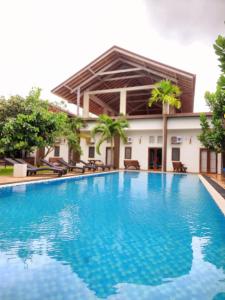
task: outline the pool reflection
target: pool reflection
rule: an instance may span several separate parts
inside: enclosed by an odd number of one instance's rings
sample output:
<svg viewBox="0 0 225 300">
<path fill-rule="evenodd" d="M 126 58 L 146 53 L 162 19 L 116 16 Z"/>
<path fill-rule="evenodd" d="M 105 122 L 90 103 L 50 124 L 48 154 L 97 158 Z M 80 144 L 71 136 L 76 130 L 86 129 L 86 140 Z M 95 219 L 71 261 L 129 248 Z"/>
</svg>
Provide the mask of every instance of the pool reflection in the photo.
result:
<svg viewBox="0 0 225 300">
<path fill-rule="evenodd" d="M 225 234 L 225 220 L 203 187 L 196 176 L 187 176 L 139 173 L 118 174 L 86 178 L 85 180 L 56 182 L 52 184 L 26 186 L 25 192 L 21 188 L 15 193 L 10 190 L 0 199 L 0 299 L 40 299 L 55 299 L 53 295 L 61 295 L 59 299 L 150 299 L 168 299 L 176 295 L 177 299 L 190 299 L 190 295 L 197 299 L 222 299 L 225 288 Z M 29 293 L 28 289 L 37 290 L 36 294 Z"/>
</svg>

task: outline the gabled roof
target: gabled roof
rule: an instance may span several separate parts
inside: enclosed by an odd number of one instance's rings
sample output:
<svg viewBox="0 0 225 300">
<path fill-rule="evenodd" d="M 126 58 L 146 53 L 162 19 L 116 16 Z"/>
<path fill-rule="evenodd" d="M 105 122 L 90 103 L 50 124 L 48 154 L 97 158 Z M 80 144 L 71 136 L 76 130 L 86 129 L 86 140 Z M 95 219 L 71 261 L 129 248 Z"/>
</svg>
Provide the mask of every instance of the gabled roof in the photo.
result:
<svg viewBox="0 0 225 300">
<path fill-rule="evenodd" d="M 69 78 L 52 90 L 53 93 L 71 102 L 76 104 L 77 100 L 77 89 L 80 88 L 81 98 L 81 107 L 83 104 L 83 92 L 86 90 L 101 90 L 125 87 L 129 87 L 152 84 L 163 79 L 169 79 L 178 85 L 182 91 L 181 99 L 182 103 L 182 112 L 192 112 L 193 108 L 195 87 L 195 75 L 190 73 L 167 65 L 145 57 L 121 48 L 117 46 L 114 46 Z M 119 95 L 111 94 L 103 94 L 99 97 L 101 102 L 111 107 L 118 108 L 119 104 Z M 90 106 L 90 111 L 93 113 L 98 114 L 102 112 L 98 102 L 91 101 Z M 136 105 L 132 99 L 131 100 L 132 95 L 128 93 L 128 113 L 133 111 Z M 137 101 L 148 99 L 150 94 L 149 90 L 139 97 Z M 146 109 L 144 105 L 142 109 L 140 106 L 144 113 Z"/>
</svg>

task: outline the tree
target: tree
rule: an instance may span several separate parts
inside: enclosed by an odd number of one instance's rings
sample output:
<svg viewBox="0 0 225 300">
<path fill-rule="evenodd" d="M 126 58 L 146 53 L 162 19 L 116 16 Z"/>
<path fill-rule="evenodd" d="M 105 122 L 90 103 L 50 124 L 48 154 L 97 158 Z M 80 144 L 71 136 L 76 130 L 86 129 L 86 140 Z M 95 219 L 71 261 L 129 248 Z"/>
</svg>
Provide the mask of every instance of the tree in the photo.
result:
<svg viewBox="0 0 225 300">
<path fill-rule="evenodd" d="M 128 121 L 122 116 L 115 120 L 108 116 L 109 115 L 101 114 L 98 119 L 97 124 L 93 129 L 92 132 L 92 136 L 94 136 L 95 137 L 98 133 L 100 136 L 98 143 L 97 141 L 96 150 L 99 155 L 100 153 L 100 147 L 102 143 L 109 140 L 111 145 L 111 154 L 113 153 L 114 141 L 114 137 L 118 136 L 122 139 L 123 143 L 127 141 L 127 137 L 125 131 L 125 129 L 129 127 Z M 113 156 L 111 155 L 111 164 L 113 164 Z"/>
<path fill-rule="evenodd" d="M 178 86 L 173 84 L 168 80 L 163 80 L 157 83 L 156 83 L 154 88 L 151 92 L 151 96 L 148 103 L 149 107 L 158 102 L 161 102 L 163 105 L 163 147 L 164 151 L 163 153 L 166 153 L 167 145 L 166 137 L 167 125 L 167 118 L 166 114 L 169 113 L 164 110 L 164 106 L 166 103 L 168 107 L 170 106 L 175 108 L 180 109 L 181 105 L 181 101 L 179 99 L 180 94 L 181 96 L 181 91 L 179 87 Z M 163 171 L 166 171 L 166 156 L 163 155 Z"/>
<path fill-rule="evenodd" d="M 14 156 L 21 155 L 21 153 L 32 152 L 38 148 L 46 147 L 50 150 L 54 146 L 56 139 L 63 136 L 65 131 L 72 141 L 72 128 L 70 125 L 70 121 L 65 113 L 54 113 L 49 110 L 49 102 L 41 100 L 40 95 L 41 91 L 39 88 L 35 88 L 30 91 L 27 97 L 24 98 L 20 96 L 12 96 L 7 100 L 1 96 L 0 103 L 0 153 L 4 155 Z M 73 139 L 76 140 L 75 133 Z"/>
<path fill-rule="evenodd" d="M 199 135 L 199 139 L 204 146 L 209 149 L 217 152 L 225 153 L 225 129 L 224 125 L 225 107 L 225 37 L 218 36 L 213 46 L 214 46 L 215 52 L 218 57 L 220 64 L 221 74 L 217 82 L 216 91 L 212 93 L 207 91 L 205 94 L 205 98 L 208 105 L 212 114 L 212 118 L 210 125 L 205 114 L 201 114 L 200 119 L 201 126 L 202 130 L 201 134 Z"/>
<path fill-rule="evenodd" d="M 150 108 L 154 103 L 158 102 L 162 102 L 164 104 L 169 104 L 169 105 L 178 109 L 181 107 L 181 103 L 179 99 L 180 94 L 181 96 L 181 91 L 179 87 L 178 86 L 173 84 L 168 80 L 163 80 L 155 84 L 155 86 L 151 93 L 151 96 L 148 104 Z"/>
<path fill-rule="evenodd" d="M 82 150 L 80 146 L 80 129 L 84 127 L 85 127 L 84 121 L 79 117 L 69 117 L 67 120 L 66 126 L 64 128 L 62 134 L 63 137 L 66 137 L 69 147 L 69 151 L 73 150 L 76 153 L 80 155 L 81 153 L 82 155 Z"/>
</svg>

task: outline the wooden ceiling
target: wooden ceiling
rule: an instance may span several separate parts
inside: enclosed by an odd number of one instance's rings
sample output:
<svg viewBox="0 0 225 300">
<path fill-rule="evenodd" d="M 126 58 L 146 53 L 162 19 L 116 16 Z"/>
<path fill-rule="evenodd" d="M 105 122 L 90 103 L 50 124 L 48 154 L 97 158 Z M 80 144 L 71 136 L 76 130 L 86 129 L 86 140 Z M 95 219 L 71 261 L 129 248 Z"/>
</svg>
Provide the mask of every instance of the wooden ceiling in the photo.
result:
<svg viewBox="0 0 225 300">
<path fill-rule="evenodd" d="M 121 48 L 114 46 L 95 60 L 65 81 L 52 90 L 53 93 L 63 98 L 72 103 L 77 104 L 77 90 L 80 89 L 80 106 L 83 107 L 83 95 L 84 91 L 91 91 L 148 85 L 151 85 L 163 79 L 168 79 L 179 86 L 182 92 L 181 99 L 182 105 L 181 112 L 186 113 L 193 112 L 195 85 L 195 75 L 172 67 L 144 57 Z M 139 90 L 137 91 L 131 91 L 127 92 L 127 115 L 134 115 L 159 114 L 163 111 L 160 103 L 148 109 L 147 103 L 150 96 L 150 90 Z M 112 93 L 99 94 L 95 96 L 90 95 L 90 104 L 89 108 L 91 112 L 97 115 L 103 113 L 103 106 L 106 105 L 118 114 L 119 112 L 119 104 L 120 94 L 116 92 Z"/>
</svg>

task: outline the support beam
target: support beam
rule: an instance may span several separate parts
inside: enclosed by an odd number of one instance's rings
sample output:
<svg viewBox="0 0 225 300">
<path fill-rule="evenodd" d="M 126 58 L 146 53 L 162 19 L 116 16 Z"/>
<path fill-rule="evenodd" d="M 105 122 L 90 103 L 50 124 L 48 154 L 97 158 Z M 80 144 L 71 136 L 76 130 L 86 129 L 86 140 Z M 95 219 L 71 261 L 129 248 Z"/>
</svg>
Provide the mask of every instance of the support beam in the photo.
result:
<svg viewBox="0 0 225 300">
<path fill-rule="evenodd" d="M 138 78 L 145 77 L 144 73 L 143 75 L 141 74 L 136 74 L 138 75 L 133 75 L 125 76 L 115 77 L 111 78 L 103 79 L 104 82 L 113 81 L 120 80 L 129 79 Z"/>
<path fill-rule="evenodd" d="M 93 101 L 101 106 L 106 110 L 113 113 L 114 115 L 118 113 L 117 112 L 107 104 L 100 99 L 96 96 L 95 95 L 91 95 L 90 97 Z"/>
<path fill-rule="evenodd" d="M 133 66 L 135 67 L 139 67 L 143 72 L 143 70 L 151 74 L 153 74 L 159 76 L 161 78 L 167 79 L 173 82 L 177 83 L 177 79 L 173 77 L 169 76 L 166 75 L 160 72 L 144 67 L 144 66 L 140 68 L 140 65 L 133 62 L 128 61 L 130 60 L 123 59 L 124 62 L 128 63 Z"/>
<path fill-rule="evenodd" d="M 83 118 L 88 118 L 89 116 L 89 95 L 88 93 L 84 93 L 83 100 Z"/>
<path fill-rule="evenodd" d="M 94 72 L 91 68 L 87 69 L 92 73 L 92 76 L 88 78 L 88 79 L 84 81 L 78 86 L 77 86 L 74 88 L 73 89 L 68 87 L 69 86 L 63 85 L 66 87 L 70 89 L 71 93 L 77 90 L 77 89 L 82 87 L 91 81 L 95 78 L 99 76 L 99 74 Z M 102 71 L 106 70 L 110 67 L 117 63 L 119 61 L 118 59 L 114 61 L 110 64 L 109 64 L 100 70 Z"/>
<path fill-rule="evenodd" d="M 122 90 L 120 93 L 120 114 L 126 115 L 126 90 Z"/>
<path fill-rule="evenodd" d="M 80 114 L 80 88 L 78 88 L 77 91 L 77 115 L 79 118 Z"/>
<path fill-rule="evenodd" d="M 146 90 L 150 89 L 149 90 L 154 88 L 154 85 L 145 85 L 141 86 L 136 86 L 132 87 L 118 88 L 110 89 L 100 90 L 90 91 L 86 92 L 90 95 L 93 94 L 100 94 L 113 93 L 117 93 L 117 92 L 119 93 L 123 91 L 127 91 L 125 92 L 132 91 L 143 90 L 148 89 Z"/>
<path fill-rule="evenodd" d="M 95 74 L 101 75 L 100 76 L 104 75 L 115 74 L 121 73 L 134 72 L 139 71 L 143 68 L 137 67 L 135 68 L 120 69 L 116 70 L 108 71 L 103 72 L 101 71 Z"/>
</svg>

